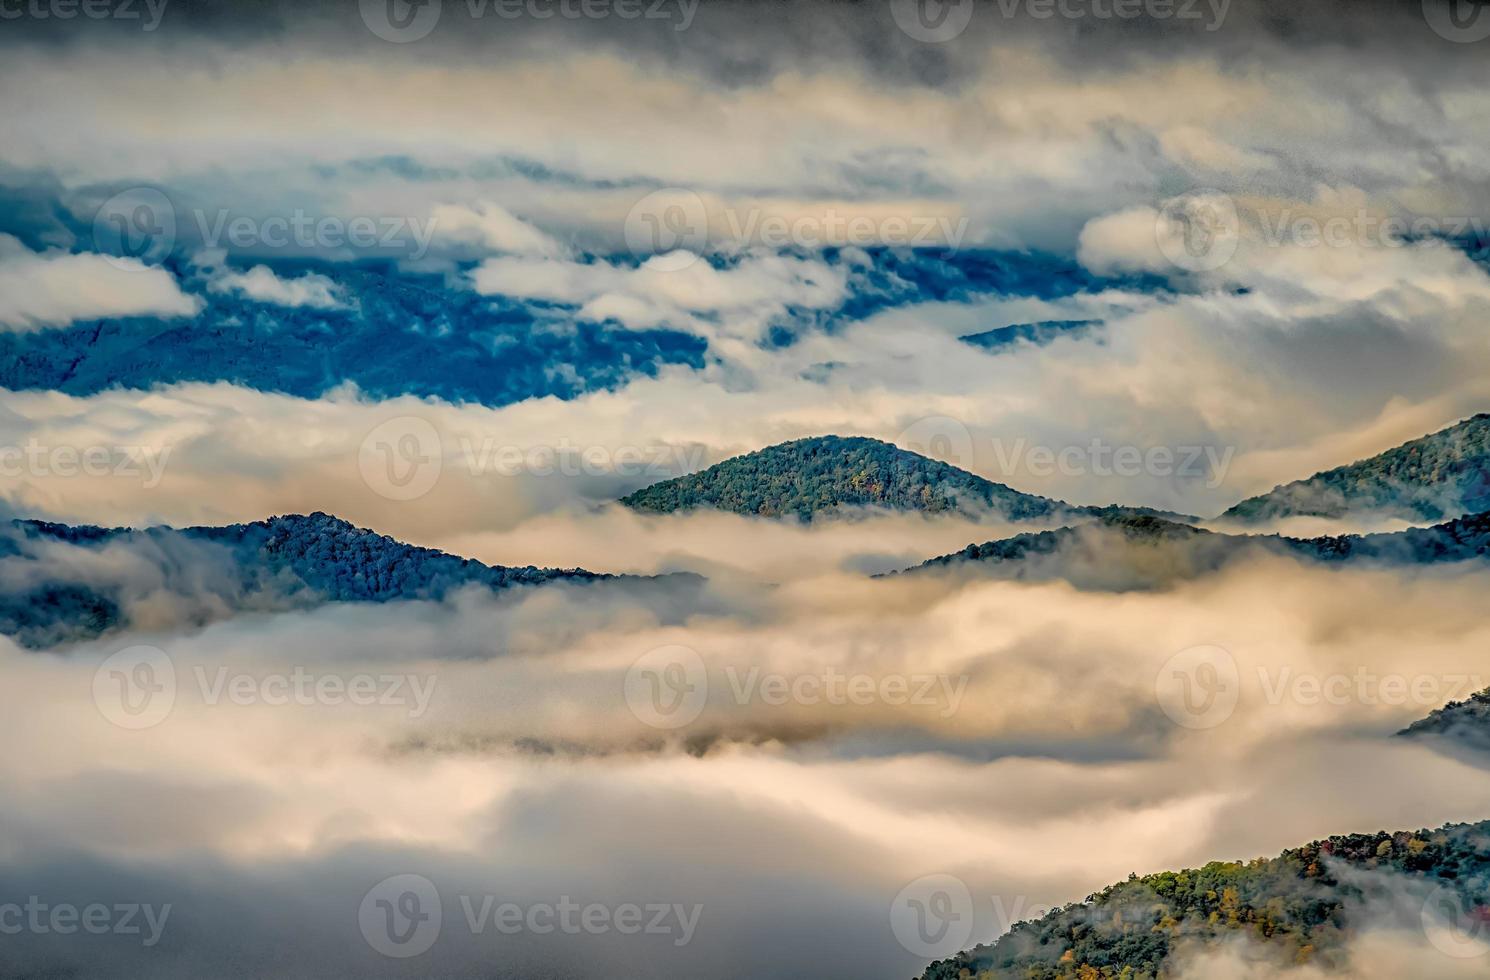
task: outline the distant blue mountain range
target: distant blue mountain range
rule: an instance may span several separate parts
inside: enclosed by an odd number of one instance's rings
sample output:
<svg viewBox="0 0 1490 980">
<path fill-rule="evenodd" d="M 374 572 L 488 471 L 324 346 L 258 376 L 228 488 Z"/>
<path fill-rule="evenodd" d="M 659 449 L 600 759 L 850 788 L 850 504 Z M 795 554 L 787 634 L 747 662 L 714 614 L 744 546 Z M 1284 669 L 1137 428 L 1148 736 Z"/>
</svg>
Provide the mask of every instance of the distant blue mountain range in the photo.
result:
<svg viewBox="0 0 1490 980">
<path fill-rule="evenodd" d="M 1010 325 L 960 337 L 962 341 L 971 345 L 995 352 L 1012 347 L 1021 342 L 1043 347 L 1061 337 L 1080 338 L 1091 336 L 1104 322 L 1100 320 L 1083 319 L 1079 320 L 1052 320 Z"/>
<path fill-rule="evenodd" d="M 624 329 L 616 325 L 577 323 L 564 309 L 485 296 L 446 286 L 442 277 L 395 275 L 364 269 L 315 269 L 334 279 L 349 302 L 349 309 L 289 308 L 252 302 L 235 295 L 204 293 L 205 308 L 196 317 L 111 319 L 25 333 L 0 332 L 0 388 L 51 389 L 82 396 L 114 387 L 143 389 L 168 382 L 224 382 L 311 399 L 349 381 L 376 398 L 408 394 L 498 406 L 538 396 L 572 398 L 591 390 L 614 388 L 669 363 L 702 367 L 705 341 L 677 331 Z"/>
<path fill-rule="evenodd" d="M 704 366 L 708 343 L 701 337 L 675 329 L 633 330 L 615 322 L 582 322 L 573 306 L 478 294 L 453 277 L 405 272 L 390 262 L 336 263 L 258 258 L 285 279 L 312 272 L 334 281 L 345 308 L 284 307 L 208 290 L 200 274 L 181 256 L 165 264 L 204 305 L 199 315 L 175 318 L 138 317 L 95 320 L 28 332 L 0 332 L 0 389 L 50 389 L 83 396 L 116 387 L 143 389 L 177 382 L 223 382 L 301 397 L 316 397 L 350 381 L 375 399 L 411 395 L 495 406 L 546 396 L 570 399 L 592 391 L 614 389 L 669 365 Z M 769 323 L 762 344 L 787 347 L 807 332 L 830 332 L 883 309 L 925 301 L 968 302 L 995 294 L 1053 299 L 1114 284 L 1090 275 L 1069 259 L 1041 255 L 970 250 L 873 250 L 870 265 L 852 264 L 847 298 L 836 310 L 790 309 Z M 846 263 L 837 249 L 820 255 L 828 263 Z M 610 262 L 636 261 L 628 257 L 607 257 Z"/>
</svg>

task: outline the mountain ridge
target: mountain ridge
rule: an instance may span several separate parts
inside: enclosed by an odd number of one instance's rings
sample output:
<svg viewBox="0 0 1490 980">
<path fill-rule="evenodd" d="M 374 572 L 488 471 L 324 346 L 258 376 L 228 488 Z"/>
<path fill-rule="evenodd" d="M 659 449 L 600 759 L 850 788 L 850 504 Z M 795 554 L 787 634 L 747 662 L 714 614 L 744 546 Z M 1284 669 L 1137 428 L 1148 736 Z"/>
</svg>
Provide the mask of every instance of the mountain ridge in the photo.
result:
<svg viewBox="0 0 1490 980">
<path fill-rule="evenodd" d="M 1276 534 L 1229 534 L 1153 517 L 1103 517 L 1085 525 L 1029 532 L 966 547 L 878 577 L 919 574 L 970 564 L 1008 566 L 1013 578 L 1063 577 L 1081 583 L 1071 568 L 1091 570 L 1106 564 L 1111 579 L 1121 579 L 1124 572 L 1135 572 L 1141 585 L 1217 570 L 1232 559 L 1265 552 L 1327 563 L 1366 562 L 1424 565 L 1490 556 L 1490 511 L 1486 512 L 1453 519 L 1430 527 L 1372 534 L 1291 538 Z M 1141 578 L 1144 571 L 1153 572 L 1153 581 Z M 1121 566 L 1124 559 L 1131 561 L 1132 569 Z"/>
<path fill-rule="evenodd" d="M 403 542 L 318 511 L 221 526 L 110 528 L 21 519 L 0 527 L 0 632 L 31 648 L 89 639 L 129 625 L 131 605 L 146 597 L 167 596 L 190 610 L 189 620 L 201 624 L 231 610 L 296 608 L 327 602 L 385 602 L 408 599 L 441 600 L 456 589 L 480 585 L 495 591 L 556 581 L 583 583 L 624 577 L 584 570 L 494 565 Z M 134 565 L 121 574 L 117 569 L 121 552 Z"/>
<path fill-rule="evenodd" d="M 1250 937 L 1277 970 L 1308 962 L 1330 970 L 1345 967 L 1345 944 L 1368 909 L 1374 872 L 1382 885 L 1399 881 L 1428 895 L 1448 894 L 1469 911 L 1470 922 L 1490 921 L 1490 820 L 1411 831 L 1337 835 L 1284 851 L 1278 857 L 1240 862 L 1214 861 L 1200 868 L 1131 877 L 1037 919 L 1016 923 L 1000 938 L 930 964 L 919 980 L 1084 980 L 1089 977 L 1146 980 L 1173 974 L 1168 969 L 1181 946 L 1214 948 L 1231 938 Z"/>
<path fill-rule="evenodd" d="M 1077 505 L 1022 491 L 984 478 L 956 466 L 870 437 L 828 435 L 786 441 L 726 459 L 698 472 L 661 481 L 620 498 L 619 503 L 641 513 L 669 513 L 702 509 L 715 509 L 749 516 L 792 517 L 807 521 L 843 507 L 878 507 L 907 512 L 980 514 L 990 512 L 1013 521 L 1078 519 L 1111 514 L 1149 515 L 1197 521 L 1194 517 L 1143 507 Z"/>
<path fill-rule="evenodd" d="M 1249 523 L 1294 516 L 1337 518 L 1354 514 L 1377 514 L 1414 521 L 1440 521 L 1460 515 L 1490 510 L 1490 413 L 1480 413 L 1376 455 L 1275 487 L 1269 492 L 1244 499 L 1223 512 L 1219 518 Z"/>
<path fill-rule="evenodd" d="M 1463 700 L 1452 701 L 1397 733 L 1400 738 L 1442 738 L 1454 745 L 1480 752 L 1490 752 L 1490 688 L 1473 693 Z"/>
</svg>

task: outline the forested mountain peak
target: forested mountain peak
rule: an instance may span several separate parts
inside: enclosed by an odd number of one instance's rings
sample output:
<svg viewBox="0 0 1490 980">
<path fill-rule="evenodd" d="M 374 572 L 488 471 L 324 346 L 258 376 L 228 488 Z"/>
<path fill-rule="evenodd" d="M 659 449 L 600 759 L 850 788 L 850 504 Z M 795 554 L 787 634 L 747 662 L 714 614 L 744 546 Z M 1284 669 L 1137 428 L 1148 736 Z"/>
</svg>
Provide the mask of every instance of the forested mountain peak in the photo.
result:
<svg viewBox="0 0 1490 980">
<path fill-rule="evenodd" d="M 1279 486 L 1267 493 L 1243 500 L 1222 514 L 1223 518 L 1249 522 L 1296 516 L 1342 517 L 1351 514 L 1374 514 L 1414 521 L 1434 521 L 1490 510 L 1490 413 L 1480 413 L 1448 427 L 1369 458 Z"/>
<path fill-rule="evenodd" d="M 1268 553 L 1322 563 L 1354 562 L 1401 566 L 1439 564 L 1490 556 L 1490 512 L 1462 517 L 1433 526 L 1386 533 L 1295 538 L 1273 535 L 1221 533 L 1147 515 L 1105 515 L 1080 525 L 1018 534 L 1005 539 L 970 544 L 961 550 L 927 560 L 898 574 L 946 570 L 970 566 L 989 576 L 1027 580 L 1065 579 L 1081 587 L 1120 590 L 1157 587 L 1216 570 L 1233 560 Z"/>
<path fill-rule="evenodd" d="M 1018 923 L 997 941 L 931 964 L 922 980 L 1076 980 L 1089 977 L 1147 980 L 1172 974 L 1177 950 L 1217 948 L 1230 940 L 1251 939 L 1256 954 L 1278 970 L 1305 962 L 1336 970 L 1345 964 L 1345 943 L 1372 919 L 1368 911 L 1375 887 L 1402 886 L 1424 894 L 1447 893 L 1474 916 L 1490 910 L 1490 825 L 1489 821 L 1408 832 L 1339 835 L 1288 850 L 1275 858 L 1235 862 L 1215 861 L 1201 868 L 1131 877 L 1039 919 Z"/>
<path fill-rule="evenodd" d="M 1483 752 L 1490 751 L 1490 688 L 1475 693 L 1463 700 L 1452 701 L 1404 729 L 1399 735 L 1411 738 L 1435 736 L 1446 738 L 1457 745 Z"/>
<path fill-rule="evenodd" d="M 823 435 L 781 443 L 723 461 L 700 472 L 660 482 L 621 498 L 623 504 L 639 512 L 664 513 L 710 508 L 751 516 L 794 517 L 808 522 L 840 508 L 879 508 L 906 512 L 988 514 L 1015 521 L 1062 520 L 1110 514 L 1163 514 L 1146 508 L 1080 506 L 1014 489 L 949 464 L 870 437 Z"/>
<path fill-rule="evenodd" d="M 87 639 L 131 624 L 130 608 L 146 595 L 138 581 L 147 577 L 154 595 L 173 595 L 173 604 L 198 625 L 242 609 L 292 608 L 327 602 L 383 602 L 406 599 L 438 600 L 466 585 L 497 590 L 558 580 L 589 581 L 611 577 L 577 569 L 498 566 L 405 543 L 319 511 L 222 526 L 111 528 L 16 519 L 0 531 L 0 632 L 30 647 Z M 127 575 L 121 573 L 120 554 L 128 554 Z"/>
</svg>

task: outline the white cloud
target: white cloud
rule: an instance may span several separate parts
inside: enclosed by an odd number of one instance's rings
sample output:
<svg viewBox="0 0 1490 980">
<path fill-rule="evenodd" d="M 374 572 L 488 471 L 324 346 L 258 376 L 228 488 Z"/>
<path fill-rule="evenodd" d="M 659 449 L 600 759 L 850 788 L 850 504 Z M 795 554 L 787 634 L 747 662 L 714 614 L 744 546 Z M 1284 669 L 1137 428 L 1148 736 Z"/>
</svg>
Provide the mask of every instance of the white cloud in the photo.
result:
<svg viewBox="0 0 1490 980">
<path fill-rule="evenodd" d="M 919 214 L 931 205 L 970 219 L 968 241 L 1067 249 L 1087 220 L 1133 206 L 1154 204 L 1163 187 L 1213 184 L 1233 194 L 1264 186 L 1281 195 L 1307 196 L 1322 173 L 1386 206 L 1410 201 L 1426 212 L 1487 216 L 1480 192 L 1487 146 L 1477 79 L 1446 71 L 1388 83 L 1371 49 L 1321 49 L 1302 59 L 1287 45 L 1260 45 L 1246 54 L 1142 56 L 1075 71 L 1058 44 L 1011 34 L 966 54 L 967 83 L 941 86 L 894 84 L 851 62 L 786 63 L 756 83 L 721 86 L 701 72 L 671 71 L 580 45 L 543 46 L 541 56 L 425 63 L 379 50 L 377 59 L 350 53 L 285 61 L 205 46 L 137 59 L 120 50 L 13 51 L 0 72 L 34 81 L 35 100 L 12 120 L 6 156 L 20 167 L 58 162 L 101 178 L 223 174 L 215 198 L 237 196 L 234 168 L 276 176 L 299 195 L 316 194 L 323 213 L 424 215 L 443 205 L 492 247 L 522 254 L 552 245 L 502 215 L 516 211 L 543 229 L 621 243 L 625 215 L 650 186 L 678 187 L 772 213 Z M 334 165 L 392 154 L 444 171 L 438 181 L 390 173 L 350 175 Z M 574 181 L 474 166 L 503 156 L 530 160 Z M 118 81 L 101 93 L 72 57 Z M 1432 146 L 1431 165 L 1420 164 L 1416 148 Z M 306 173 L 315 164 L 332 165 L 319 178 Z M 256 198 L 275 191 L 255 180 Z"/>
<path fill-rule="evenodd" d="M 1154 207 L 1138 206 L 1093 219 L 1082 228 L 1078 243 L 1077 257 L 1084 266 L 1100 274 L 1129 271 L 1152 272 L 1163 274 L 1178 274 L 1183 271 L 1168 261 L 1160 250 L 1158 238 L 1159 214 Z"/>
<path fill-rule="evenodd" d="M 437 206 L 431 213 L 431 220 L 436 236 L 453 240 L 474 242 L 489 251 L 517 255 L 535 255 L 553 258 L 562 255 L 565 250 L 560 243 L 531 224 L 518 218 L 499 205 L 488 200 L 468 206 L 451 204 Z"/>
<path fill-rule="evenodd" d="M 258 265 L 243 273 L 225 271 L 218 274 L 209 282 L 209 289 L 218 293 L 237 292 L 254 301 L 288 307 L 308 307 L 320 309 L 338 309 L 345 305 L 333 280 L 319 274 L 309 273 L 293 278 L 282 278 L 266 266 Z"/>
<path fill-rule="evenodd" d="M 471 274 L 473 285 L 480 293 L 578 305 L 609 289 L 619 287 L 626 280 L 626 272 L 605 262 L 583 263 L 568 261 L 555 261 L 531 257 L 503 256 L 484 260 Z"/>
<path fill-rule="evenodd" d="M 597 260 L 591 263 L 502 256 L 486 260 L 472 272 L 472 283 L 479 292 L 579 305 L 581 318 L 597 321 L 611 319 L 635 330 L 660 326 L 694 330 L 705 335 L 755 339 L 769 318 L 791 306 L 809 309 L 833 308 L 847 295 L 847 270 L 822 261 L 750 252 L 733 264 L 718 269 L 704 258 L 682 250 L 650 257 L 634 269 Z"/>
<path fill-rule="evenodd" d="M 10 697 L 0 721 L 7 744 L 0 864 L 15 882 L 67 844 L 68 881 L 87 884 L 91 858 L 156 882 L 132 899 L 176 901 L 174 950 L 157 976 L 213 975 L 293 954 L 320 975 L 347 974 L 362 949 L 355 912 L 368 889 L 391 874 L 423 873 L 447 896 L 493 894 L 500 903 L 672 901 L 704 905 L 694 942 L 662 948 L 592 936 L 471 936 L 455 898 L 445 897 L 445 933 L 417 968 L 442 974 L 497 967 L 522 976 L 544 960 L 580 977 L 658 972 L 711 977 L 721 955 L 747 976 L 784 976 L 826 948 L 864 959 L 855 976 L 910 976 L 926 962 L 898 946 L 886 911 L 900 889 L 925 874 L 956 874 L 978 898 L 972 942 L 994 938 L 1018 915 L 1077 900 L 1132 873 L 1264 855 L 1339 831 L 1431 826 L 1486 813 L 1490 789 L 1483 772 L 1388 733 L 1423 711 L 1413 704 L 1268 694 L 1267 676 L 1449 676 L 1472 670 L 1488 638 L 1477 600 L 1487 586 L 1482 568 L 1416 581 L 1378 572 L 1305 570 L 1280 563 L 1242 569 L 1165 594 L 1098 595 L 1049 584 L 975 583 L 958 590 L 832 574 L 716 590 L 712 612 L 674 617 L 619 587 L 549 588 L 509 596 L 247 616 L 193 631 L 110 638 L 55 656 L 0 649 Z M 678 642 L 695 648 L 708 668 L 708 709 L 684 734 L 723 735 L 701 758 L 630 711 L 624 677 L 642 652 Z M 1237 658 L 1243 689 L 1235 714 L 1212 730 L 1180 729 L 1157 712 L 1154 683 L 1172 652 L 1199 641 L 1222 645 Z M 142 640 L 159 646 L 173 661 L 172 711 L 157 726 L 121 736 L 87 695 L 106 656 Z M 787 677 L 937 675 L 969 679 L 960 705 L 886 698 L 862 704 L 735 695 L 727 670 Z M 417 718 L 411 700 L 346 704 L 350 677 L 414 677 L 434 695 Z M 295 675 L 338 680 L 337 696 L 300 700 L 262 682 Z M 191 941 L 230 916 L 243 946 Z M 34 936 L 19 936 L 9 955 L 21 964 L 49 960 Z M 250 696 L 210 697 L 217 677 L 247 679 Z M 1422 975 L 1454 980 L 1472 973 L 1433 959 Z M 676 529 L 659 523 L 648 548 L 665 549 Z"/>
<path fill-rule="evenodd" d="M 954 873 L 1007 909 L 1063 904 L 1129 874 L 1261 855 L 1340 831 L 1425 826 L 1490 813 L 1485 772 L 1388 734 L 1435 705 L 1307 696 L 1283 677 L 1468 677 L 1490 643 L 1483 565 L 1404 574 L 1264 559 L 1165 591 L 1112 596 L 1052 583 L 873 581 L 860 574 L 1007 534 L 1009 527 L 906 516 L 806 527 L 711 513 L 651 518 L 597 505 L 636 487 L 784 439 L 822 433 L 966 437 L 965 467 L 1018 488 L 1089 503 L 1140 503 L 1211 514 L 1249 493 L 1387 448 L 1490 405 L 1490 276 L 1451 249 L 1271 241 L 1254 216 L 1483 212 L 1489 155 L 1482 72 L 1396 72 L 1395 44 L 1261 45 L 1162 55 L 1130 24 L 1120 55 L 1090 59 L 997 23 L 982 48 L 871 46 L 900 76 L 823 54 L 862 35 L 799 4 L 802 46 L 731 44 L 717 74 L 697 69 L 698 33 L 657 61 L 569 40 L 480 59 L 421 45 L 334 46 L 294 29 L 261 43 L 7 47 L 0 88 L 27 92 L 8 107 L 4 168 L 55 168 L 85 225 L 95 186 L 158 179 L 234 213 L 432 217 L 450 255 L 483 259 L 470 278 L 476 291 L 565 304 L 581 319 L 692 330 L 711 342 L 702 368 L 668 367 L 616 389 L 490 408 L 403 396 L 375 402 L 345 388 L 312 400 L 213 383 L 72 395 L 5 391 L 0 447 L 39 447 L 41 462 L 0 472 L 0 499 L 17 513 L 109 524 L 218 523 L 319 508 L 409 540 L 492 561 L 709 574 L 705 608 L 662 583 L 646 602 L 626 583 L 220 619 L 216 592 L 167 589 L 122 548 L 82 561 L 65 546 L 24 571 L 124 576 L 141 631 L 54 655 L 0 648 L 0 872 L 19 895 L 98 880 L 180 903 L 161 957 L 108 961 L 91 944 L 7 936 L 17 970 L 188 977 L 230 974 L 638 976 L 795 976 L 823 966 L 847 976 L 910 977 L 926 963 L 897 944 L 885 911 L 901 887 L 923 874 Z M 646 191 L 667 185 L 699 196 L 715 237 L 745 216 L 812 230 L 837 217 L 970 219 L 968 242 L 1075 250 L 1088 269 L 1170 276 L 1176 295 L 1104 294 L 907 305 L 777 348 L 757 341 L 784 309 L 832 310 L 849 294 L 852 263 L 767 253 L 749 233 L 708 257 L 665 252 L 637 265 L 578 258 L 625 242 L 626 216 Z M 91 255 L 35 254 L 0 235 L 0 324 L 19 331 L 124 310 L 186 315 L 197 307 L 165 271 Z M 496 901 L 701 901 L 698 941 L 683 948 L 595 936 L 474 936 L 454 896 L 497 892 Z M 302 669 L 328 676 L 407 672 L 438 683 L 427 717 L 393 706 L 208 702 L 197 682 L 223 668 L 253 680 Z M 960 708 L 739 700 L 724 672 L 937 674 L 969 681 Z M 686 643 L 714 673 L 694 755 L 628 710 L 624 680 L 641 652 Z M 428 873 L 447 897 L 442 942 L 411 966 L 373 953 L 356 929 L 358 902 L 386 874 Z M 159 644 L 177 663 L 175 710 L 158 728 L 121 734 L 88 698 L 104 657 L 137 640 Z M 1153 473 L 1035 472 L 1014 449 L 1083 447 L 1208 445 L 1237 455 L 1215 487 Z M 1156 678 L 1177 649 L 1220 644 L 1239 666 L 1239 707 L 1215 730 L 1183 731 L 1156 704 Z M 1234 253 L 1211 269 L 1159 211 L 1163 196 L 1191 185 L 1216 186 L 1242 209 Z M 340 305 L 331 279 L 213 270 L 204 258 L 207 287 L 287 307 Z M 1095 337 L 989 355 L 958 335 L 1034 319 L 1102 319 Z M 1364 976 L 1468 976 L 1416 942 L 1382 947 L 1370 937 L 1351 948 Z M 163 467 L 83 476 L 65 461 L 99 445 Z M 435 467 L 427 496 L 397 500 L 386 465 Z M 1228 951 L 1197 966 L 1198 975 L 1256 976 Z M 196 580 L 207 565 L 179 554 L 171 569 Z M 971 942 L 1002 930 L 982 906 Z M 572 450 L 570 473 L 547 466 L 556 447 Z"/>
<path fill-rule="evenodd" d="M 0 328 L 24 332 L 96 318 L 135 316 L 193 316 L 200 308 L 200 300 L 182 292 L 172 274 L 163 268 L 149 267 L 136 260 L 88 253 L 77 254 L 60 251 L 32 253 L 11 236 L 0 235 Z"/>
</svg>

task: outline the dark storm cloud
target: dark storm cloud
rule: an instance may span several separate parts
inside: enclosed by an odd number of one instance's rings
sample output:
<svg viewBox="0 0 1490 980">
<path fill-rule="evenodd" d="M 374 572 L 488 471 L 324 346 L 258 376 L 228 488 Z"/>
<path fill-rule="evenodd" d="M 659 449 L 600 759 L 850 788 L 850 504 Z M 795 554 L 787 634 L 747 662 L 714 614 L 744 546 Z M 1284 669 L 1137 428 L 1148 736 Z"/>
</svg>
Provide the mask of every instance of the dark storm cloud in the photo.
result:
<svg viewBox="0 0 1490 980">
<path fill-rule="evenodd" d="M 0 45 L 131 44 L 189 46 L 205 39 L 233 46 L 334 50 L 381 50 L 389 59 L 439 50 L 441 58 L 477 61 L 491 57 L 539 57 L 554 44 L 613 50 L 666 68 L 703 73 L 722 85 L 755 85 L 786 69 L 848 64 L 891 80 L 912 84 L 958 84 L 974 80 L 989 42 L 1014 40 L 1038 42 L 1076 67 L 1117 66 L 1132 60 L 1179 53 L 1250 55 L 1258 45 L 1276 46 L 1298 56 L 1343 51 L 1388 58 L 1395 64 L 1422 64 L 1424 78 L 1476 59 L 1475 45 L 1452 43 L 1431 30 L 1426 9 L 1450 9 L 1457 0 L 1334 0 L 1318 3 L 1259 0 L 975 0 L 965 28 L 946 41 L 920 40 L 898 26 L 908 14 L 890 2 L 828 2 L 753 0 L 425 0 L 412 8 L 403 0 L 274 0 L 262 3 L 212 0 L 98 0 L 109 14 L 57 16 L 53 0 L 4 0 L 7 21 Z M 433 25 L 416 40 L 392 44 L 375 35 L 368 23 L 391 17 L 395 22 L 430 16 Z"/>
</svg>

